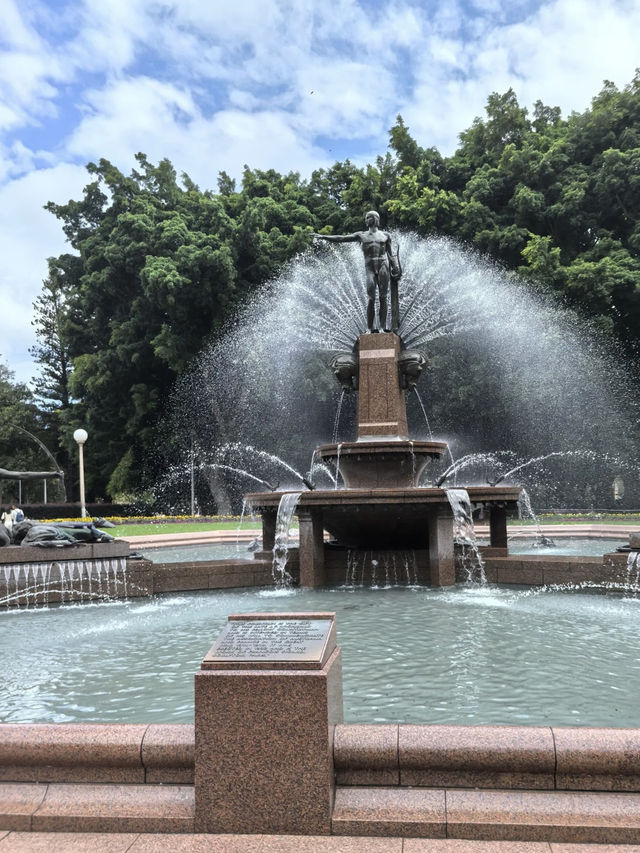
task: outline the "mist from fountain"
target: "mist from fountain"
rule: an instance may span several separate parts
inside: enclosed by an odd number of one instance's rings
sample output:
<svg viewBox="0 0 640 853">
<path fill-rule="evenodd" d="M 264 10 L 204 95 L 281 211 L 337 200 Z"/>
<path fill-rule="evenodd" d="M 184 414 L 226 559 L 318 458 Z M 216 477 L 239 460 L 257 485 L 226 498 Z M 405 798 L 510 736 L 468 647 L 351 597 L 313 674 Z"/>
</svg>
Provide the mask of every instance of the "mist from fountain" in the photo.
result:
<svg viewBox="0 0 640 853">
<path fill-rule="evenodd" d="M 425 350 L 429 364 L 421 380 L 424 415 L 417 395 L 407 397 L 411 436 L 428 438 L 429 426 L 437 438 L 448 440 L 458 461 L 472 454 L 510 452 L 523 461 L 553 453 L 564 453 L 577 449 L 624 458 L 626 466 L 637 467 L 638 418 L 636 397 L 611 345 L 594 328 L 486 260 L 446 238 L 423 239 L 403 232 L 394 236 L 400 247 L 404 272 L 400 287 L 400 334 L 406 346 Z M 235 462 L 221 457 L 211 460 L 253 470 L 269 479 L 254 467 L 261 453 L 285 460 L 299 484 L 308 448 L 332 438 L 341 391 L 327 366 L 335 352 L 350 351 L 358 334 L 365 331 L 365 299 L 361 252 L 357 246 L 321 246 L 296 258 L 278 278 L 262 287 L 237 316 L 230 329 L 203 352 L 176 390 L 168 429 L 175 435 L 199 436 L 199 443 L 215 449 L 236 447 L 239 455 Z M 578 506 L 591 471 L 583 464 L 553 483 L 529 484 L 533 501 Z M 355 395 L 345 394 L 341 414 L 341 438 L 354 431 Z M 597 497 L 605 486 L 597 481 L 590 487 Z M 239 488 L 226 484 L 240 505 Z"/>
</svg>

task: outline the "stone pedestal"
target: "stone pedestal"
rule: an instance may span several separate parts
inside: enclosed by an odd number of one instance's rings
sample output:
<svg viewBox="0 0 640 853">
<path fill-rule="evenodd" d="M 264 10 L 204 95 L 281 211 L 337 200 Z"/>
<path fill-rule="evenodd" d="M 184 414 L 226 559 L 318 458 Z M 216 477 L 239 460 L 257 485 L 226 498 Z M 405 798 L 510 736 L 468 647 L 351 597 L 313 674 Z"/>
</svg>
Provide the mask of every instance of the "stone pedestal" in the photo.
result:
<svg viewBox="0 0 640 853">
<path fill-rule="evenodd" d="M 370 440 L 379 437 L 397 437 L 408 440 L 408 434 L 405 399 L 399 383 L 398 368 L 398 357 L 400 353 L 400 340 L 397 335 L 390 333 L 360 335 L 359 342 L 358 436 L 358 440 Z"/>
<path fill-rule="evenodd" d="M 229 617 L 228 625 L 204 660 L 195 678 L 195 832 L 205 833 L 298 834 L 311 835 L 330 834 L 334 787 L 332 748 L 333 727 L 342 721 L 342 689 L 340 648 L 336 647 L 334 613 L 295 614 L 245 614 Z"/>
<path fill-rule="evenodd" d="M 438 587 L 455 585 L 455 569 L 453 531 L 453 513 L 444 507 L 440 507 L 428 514 L 429 557 L 430 585 Z"/>
<path fill-rule="evenodd" d="M 326 586 L 325 558 L 322 514 L 319 508 L 307 510 L 298 509 L 299 531 L 299 553 L 300 575 L 300 586 L 304 588 L 318 588 Z"/>
<path fill-rule="evenodd" d="M 491 505 L 489 521 L 490 533 L 490 547 L 498 549 L 503 549 L 506 556 L 508 546 L 507 525 L 507 509 L 506 505 L 496 505 Z"/>
<path fill-rule="evenodd" d="M 275 538 L 277 514 L 277 507 L 275 508 L 265 508 L 262 512 L 262 547 L 264 551 L 272 552 L 275 545 Z"/>
</svg>

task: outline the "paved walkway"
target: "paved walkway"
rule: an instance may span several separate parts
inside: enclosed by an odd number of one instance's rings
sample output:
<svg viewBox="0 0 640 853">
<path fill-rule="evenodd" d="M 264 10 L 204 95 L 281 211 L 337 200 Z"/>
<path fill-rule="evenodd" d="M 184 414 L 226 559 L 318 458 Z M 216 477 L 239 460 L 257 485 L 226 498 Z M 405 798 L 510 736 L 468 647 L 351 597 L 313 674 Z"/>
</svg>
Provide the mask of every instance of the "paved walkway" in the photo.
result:
<svg viewBox="0 0 640 853">
<path fill-rule="evenodd" d="M 198 531 L 182 533 L 168 533 L 151 535 L 118 537 L 137 547 L 150 548 L 197 544 L 248 542 L 260 536 L 260 528 L 240 530 Z M 639 524 L 545 524 L 540 527 L 543 534 L 552 537 L 568 537 L 613 539 L 619 541 L 626 541 L 630 532 L 640 532 Z M 536 535 L 536 528 L 530 525 L 509 525 L 508 532 L 510 538 Z M 479 537 L 489 537 L 489 525 L 476 525 L 476 532 Z"/>
<path fill-rule="evenodd" d="M 0 829 L 0 853 L 616 853 L 640 853 L 640 845 L 585 844 L 533 842 L 439 840 L 431 839 L 375 838 L 330 836 L 202 835 L 197 834 L 65 833 L 4 832 Z"/>
</svg>

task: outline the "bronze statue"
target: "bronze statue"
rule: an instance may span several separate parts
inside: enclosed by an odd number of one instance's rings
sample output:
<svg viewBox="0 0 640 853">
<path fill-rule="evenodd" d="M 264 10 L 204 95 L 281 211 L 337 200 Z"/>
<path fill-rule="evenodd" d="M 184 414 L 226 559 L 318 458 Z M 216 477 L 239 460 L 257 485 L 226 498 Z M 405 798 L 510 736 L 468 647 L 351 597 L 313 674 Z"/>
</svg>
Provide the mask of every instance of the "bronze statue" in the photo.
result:
<svg viewBox="0 0 640 853">
<path fill-rule="evenodd" d="M 398 282 L 401 272 L 398 260 L 392 254 L 391 237 L 389 233 L 379 230 L 380 217 L 376 211 L 370 210 L 364 216 L 368 230 L 346 235 L 325 235 L 315 233 L 311 236 L 331 242 L 359 242 L 363 251 L 366 275 L 367 305 L 367 326 L 369 332 L 379 331 L 374 329 L 375 319 L 375 299 L 377 290 L 379 297 L 379 327 L 385 331 L 398 331 L 399 319 Z M 391 330 L 387 325 L 388 290 L 391 283 Z"/>
</svg>

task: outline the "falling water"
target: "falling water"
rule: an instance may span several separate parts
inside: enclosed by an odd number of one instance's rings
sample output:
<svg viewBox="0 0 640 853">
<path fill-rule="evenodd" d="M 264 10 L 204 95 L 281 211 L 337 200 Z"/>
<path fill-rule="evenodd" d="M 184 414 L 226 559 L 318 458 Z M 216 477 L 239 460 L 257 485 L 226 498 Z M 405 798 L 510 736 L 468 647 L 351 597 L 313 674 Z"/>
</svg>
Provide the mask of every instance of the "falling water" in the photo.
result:
<svg viewBox="0 0 640 853">
<path fill-rule="evenodd" d="M 393 586 L 416 586 L 418 581 L 418 565 L 415 551 L 411 549 L 365 551 L 350 548 L 347 552 L 347 561 L 344 585 L 349 588 L 368 586 L 372 588 L 389 588 Z"/>
<path fill-rule="evenodd" d="M 433 435 L 427 414 L 424 404 L 416 386 L 414 386 L 413 390 L 417 399 L 424 418 L 427 430 L 427 435 L 429 440 L 433 440 Z"/>
<path fill-rule="evenodd" d="M 292 576 L 285 570 L 289 554 L 289 543 L 292 519 L 302 493 L 303 492 L 288 492 L 283 494 L 280 500 L 277 513 L 275 541 L 273 551 L 272 574 L 276 587 L 280 588 L 288 586 L 292 583 Z"/>
<path fill-rule="evenodd" d="M 346 389 L 342 389 L 338 402 L 334 424 L 332 439 L 332 443 L 337 443 L 338 439 L 340 418 L 343 402 L 346 393 Z"/>
<path fill-rule="evenodd" d="M 545 536 L 543 532 L 537 516 L 533 509 L 529 493 L 526 488 L 522 488 L 518 501 L 518 511 L 520 519 L 531 519 L 534 524 L 536 532 L 536 545 L 544 547 L 551 547 L 555 544 L 549 537 Z"/>
<path fill-rule="evenodd" d="M 632 551 L 628 553 L 627 564 L 627 585 L 633 588 L 638 589 L 640 586 L 640 551 Z"/>
<path fill-rule="evenodd" d="M 484 563 L 480 554 L 476 538 L 470 498 L 466 489 L 447 489 L 446 494 L 454 516 L 454 541 L 462 546 L 463 556 L 463 567 L 467 575 L 465 582 L 484 585 L 487 583 L 484 568 Z"/>
<path fill-rule="evenodd" d="M 615 349 L 575 315 L 531 291 L 522 282 L 446 238 L 423 240 L 409 233 L 393 234 L 402 251 L 404 273 L 400 288 L 400 333 L 405 345 L 426 351 L 430 362 L 420 381 L 429 402 L 428 431 L 437 437 L 455 436 L 455 457 L 508 447 L 521 459 L 543 458 L 551 435 L 558 451 L 578 446 L 597 452 L 607 448 L 633 466 L 639 456 L 634 442 L 638 414 L 628 376 L 616 361 Z M 365 330 L 365 294 L 360 248 L 346 245 L 337 247 L 316 246 L 295 259 L 278 278 L 258 290 L 253 301 L 241 310 L 227 333 L 201 354 L 191 373 L 184 374 L 175 395 L 174 419 L 166 425 L 173 435 L 201 435 L 210 446 L 254 448 L 240 453 L 238 460 L 221 458 L 211 460 L 254 470 L 264 465 L 276 466 L 301 482 L 298 471 L 315 443 L 327 443 L 335 431 L 335 410 L 319 401 L 330 397 L 326 386 L 333 381 L 327 367 L 329 353 L 351 351 L 357 335 Z M 595 473 L 577 460 L 575 466 L 539 489 L 533 484 L 532 498 L 574 505 L 594 500 L 584 489 Z M 282 410 L 295 428 L 282 430 Z M 601 481 L 592 485 L 598 496 L 604 491 Z M 275 450 L 289 468 L 273 461 Z M 502 477 L 518 466 L 508 465 Z"/>
<path fill-rule="evenodd" d="M 52 600 L 64 604 L 84 600 L 99 600 L 127 596 L 127 557 L 118 558 L 74 560 L 68 559 L 49 562 L 3 564 L 3 573 L 5 593 L 0 599 L 0 606 L 17 606 L 29 609 L 35 607 L 48 607 Z"/>
<path fill-rule="evenodd" d="M 336 491 L 338 488 L 338 480 L 341 475 L 340 468 L 340 458 L 342 446 L 342 442 L 337 445 L 336 458 L 336 462 L 335 485 L 334 487 Z"/>
</svg>

